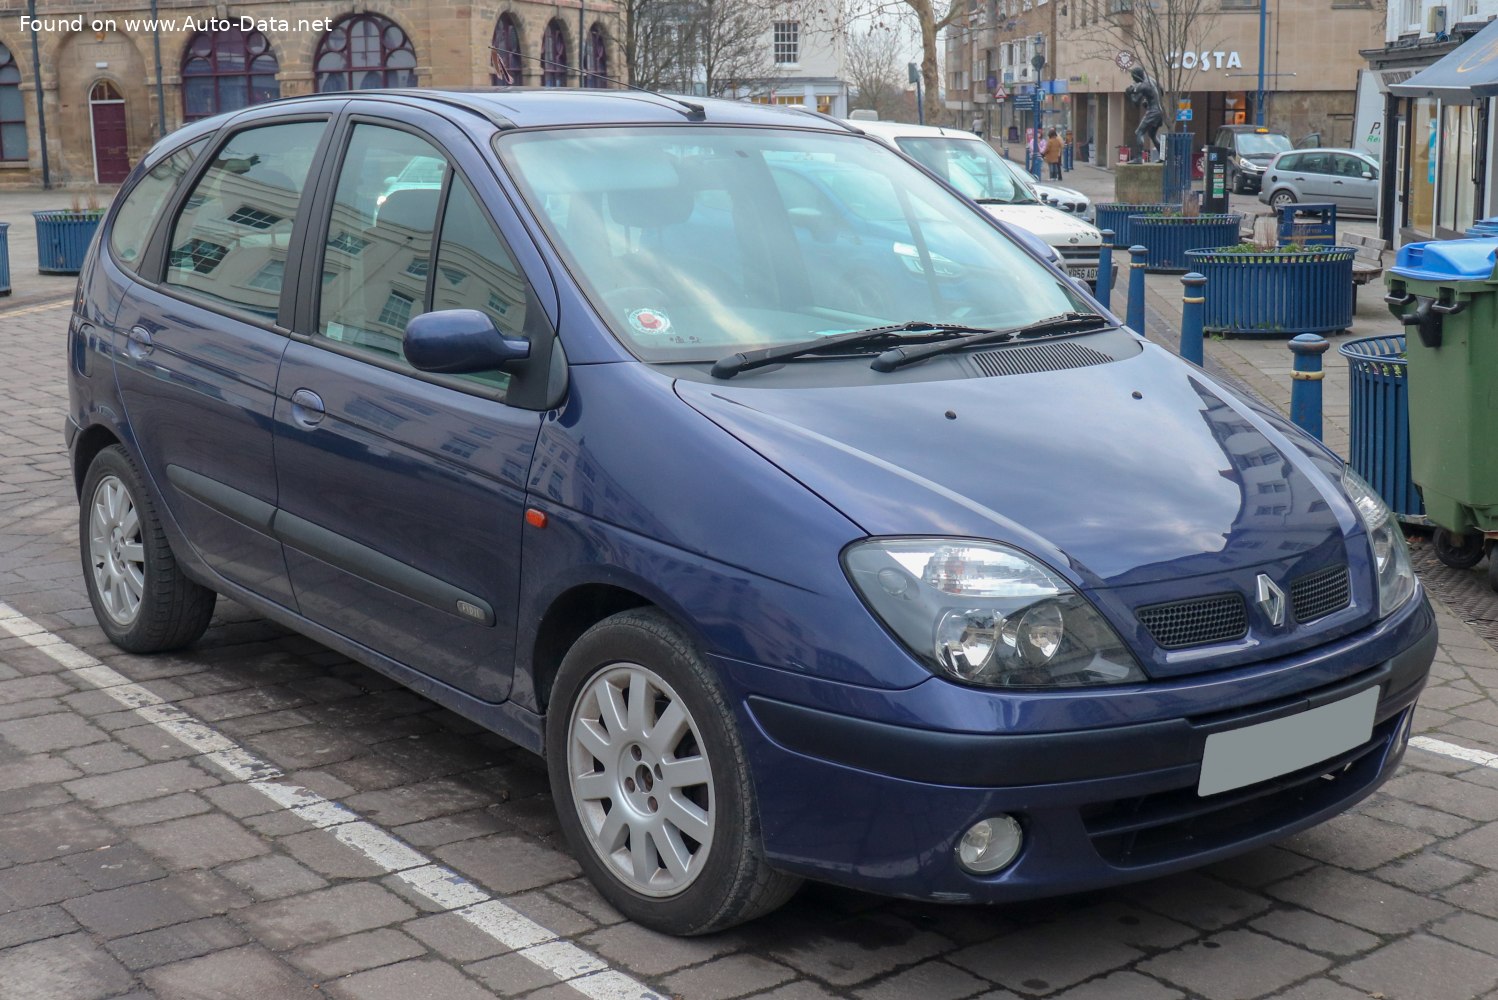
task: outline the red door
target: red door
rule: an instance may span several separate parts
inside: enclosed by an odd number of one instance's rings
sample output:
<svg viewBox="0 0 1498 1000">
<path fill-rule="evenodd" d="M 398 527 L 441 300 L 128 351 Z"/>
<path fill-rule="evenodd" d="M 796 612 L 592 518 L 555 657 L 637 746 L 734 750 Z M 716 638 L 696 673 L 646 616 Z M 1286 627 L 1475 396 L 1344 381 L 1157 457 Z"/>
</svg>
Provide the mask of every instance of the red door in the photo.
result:
<svg viewBox="0 0 1498 1000">
<path fill-rule="evenodd" d="M 126 122 L 125 103 L 113 85 L 107 81 L 101 81 L 92 88 L 90 99 L 96 179 L 99 184 L 114 184 L 124 180 L 130 171 Z"/>
</svg>

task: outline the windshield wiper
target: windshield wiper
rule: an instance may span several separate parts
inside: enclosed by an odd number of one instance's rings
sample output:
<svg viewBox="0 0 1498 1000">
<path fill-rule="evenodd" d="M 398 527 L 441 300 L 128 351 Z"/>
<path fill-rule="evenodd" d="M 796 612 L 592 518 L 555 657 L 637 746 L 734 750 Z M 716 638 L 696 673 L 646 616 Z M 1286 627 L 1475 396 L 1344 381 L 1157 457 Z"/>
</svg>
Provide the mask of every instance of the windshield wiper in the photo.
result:
<svg viewBox="0 0 1498 1000">
<path fill-rule="evenodd" d="M 985 329 L 959 325 L 916 320 L 903 323 L 870 328 L 773 347 L 729 355 L 716 361 L 710 371 L 711 376 L 721 379 L 729 379 L 741 372 L 837 347 L 852 347 L 889 340 L 929 339 L 933 337 L 956 338 L 965 334 L 986 333 Z"/>
<path fill-rule="evenodd" d="M 929 357 L 984 344 L 1001 343 L 1021 337 L 1034 337 L 1093 329 L 1109 325 L 1108 318 L 1098 313 L 1072 311 L 1019 327 L 974 332 L 970 335 L 935 343 L 911 347 L 896 347 L 881 353 L 871 363 L 870 368 L 880 372 L 889 372 Z"/>
</svg>

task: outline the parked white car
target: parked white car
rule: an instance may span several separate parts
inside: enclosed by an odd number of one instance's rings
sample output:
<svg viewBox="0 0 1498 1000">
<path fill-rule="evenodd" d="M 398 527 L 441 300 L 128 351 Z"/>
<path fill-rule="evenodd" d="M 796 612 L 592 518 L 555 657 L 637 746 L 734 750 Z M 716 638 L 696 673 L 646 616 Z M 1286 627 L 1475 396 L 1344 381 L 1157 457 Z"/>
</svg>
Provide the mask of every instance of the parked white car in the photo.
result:
<svg viewBox="0 0 1498 1000">
<path fill-rule="evenodd" d="M 882 140 L 927 167 L 984 207 L 993 217 L 1037 236 L 1055 250 L 1069 274 L 1095 287 L 1098 277 L 1099 255 L 1102 242 L 1100 231 L 1077 215 L 1044 204 L 1034 185 L 976 134 L 958 129 L 877 121 L 858 121 L 855 126 L 872 136 Z"/>
<path fill-rule="evenodd" d="M 1026 170 L 1022 163 L 1012 159 L 1003 159 L 1014 174 L 1035 191 L 1039 198 L 1043 203 L 1062 211 L 1078 216 L 1090 223 L 1095 221 L 1094 209 L 1088 197 L 1078 190 L 1041 180 L 1034 174 Z"/>
</svg>

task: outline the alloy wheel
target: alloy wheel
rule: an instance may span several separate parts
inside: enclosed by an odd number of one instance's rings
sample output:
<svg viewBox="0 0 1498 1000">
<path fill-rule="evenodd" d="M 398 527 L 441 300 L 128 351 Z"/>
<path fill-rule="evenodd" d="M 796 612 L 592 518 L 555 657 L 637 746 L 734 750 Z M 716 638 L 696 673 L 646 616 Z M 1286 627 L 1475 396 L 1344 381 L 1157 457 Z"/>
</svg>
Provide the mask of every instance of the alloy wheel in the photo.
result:
<svg viewBox="0 0 1498 1000">
<path fill-rule="evenodd" d="M 120 626 L 130 626 L 138 616 L 145 584 L 145 556 L 138 510 L 125 483 L 118 476 L 108 475 L 100 480 L 92 496 L 89 523 L 89 553 L 94 582 L 101 604 L 110 618 Z"/>
</svg>

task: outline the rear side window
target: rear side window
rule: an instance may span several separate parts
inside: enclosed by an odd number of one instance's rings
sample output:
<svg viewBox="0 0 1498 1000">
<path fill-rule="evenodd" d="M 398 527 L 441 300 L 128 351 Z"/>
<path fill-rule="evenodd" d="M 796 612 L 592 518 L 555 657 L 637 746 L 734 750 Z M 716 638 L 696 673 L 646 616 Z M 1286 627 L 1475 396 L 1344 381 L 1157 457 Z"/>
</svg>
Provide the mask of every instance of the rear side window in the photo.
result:
<svg viewBox="0 0 1498 1000">
<path fill-rule="evenodd" d="M 109 244 L 117 262 L 132 271 L 136 271 L 158 213 L 209 140 L 204 138 L 177 151 L 165 158 L 140 179 L 121 203 L 111 227 Z"/>
<path fill-rule="evenodd" d="M 231 138 L 200 178 L 175 221 L 168 246 L 166 283 L 221 309 L 263 322 L 276 320 L 292 227 L 311 165 L 326 126 L 326 122 L 296 122 L 246 129 Z"/>
</svg>

